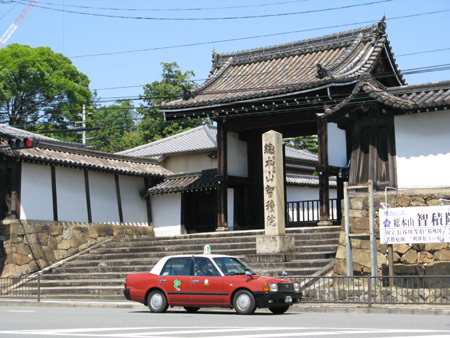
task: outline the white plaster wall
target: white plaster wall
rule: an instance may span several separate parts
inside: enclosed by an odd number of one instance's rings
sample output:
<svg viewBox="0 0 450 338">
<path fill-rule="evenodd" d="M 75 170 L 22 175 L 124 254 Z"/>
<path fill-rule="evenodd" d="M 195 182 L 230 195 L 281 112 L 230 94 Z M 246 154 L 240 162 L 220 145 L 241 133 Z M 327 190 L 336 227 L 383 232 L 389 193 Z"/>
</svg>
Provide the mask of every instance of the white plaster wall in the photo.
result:
<svg viewBox="0 0 450 338">
<path fill-rule="evenodd" d="M 21 219 L 40 220 L 53 220 L 53 204 L 52 195 L 51 172 L 50 166 L 44 165 L 33 164 L 22 162 L 21 181 Z"/>
<path fill-rule="evenodd" d="M 211 151 L 207 151 L 209 152 L 194 153 L 178 155 L 170 155 L 160 164 L 170 171 L 174 173 L 187 172 L 200 171 L 200 170 L 217 168 L 217 159 L 208 157 Z"/>
<path fill-rule="evenodd" d="M 119 180 L 121 199 L 122 204 L 123 220 L 125 224 L 148 224 L 148 219 L 147 208 L 145 198 L 140 195 L 140 192 L 145 189 L 145 185 L 144 178 L 140 177 L 136 177 L 120 175 Z"/>
<path fill-rule="evenodd" d="M 56 178 L 57 201 L 58 213 L 58 220 L 61 221 L 88 222 L 88 217 L 86 200 L 86 196 L 84 172 L 83 170 L 69 168 L 57 167 L 55 168 Z"/>
<path fill-rule="evenodd" d="M 237 133 L 227 133 L 227 167 L 228 175 L 235 176 L 244 177 L 248 177 L 248 166 L 247 143 L 239 140 Z"/>
<path fill-rule="evenodd" d="M 328 157 L 329 165 L 340 167 L 346 167 L 347 165 L 346 137 L 344 130 L 339 129 L 335 123 L 328 123 Z"/>
<path fill-rule="evenodd" d="M 294 186 L 289 185 L 285 188 L 287 189 L 286 194 L 287 202 L 294 201 L 315 200 L 319 200 L 319 189 L 314 187 Z M 329 198 L 336 198 L 337 194 L 336 189 L 329 189 Z"/>
<path fill-rule="evenodd" d="M 105 173 L 95 172 L 89 171 L 89 181 L 91 204 L 92 219 L 93 223 L 120 223 L 116 190 L 114 175 Z"/>
<path fill-rule="evenodd" d="M 154 230 L 157 237 L 162 236 L 172 236 L 181 234 L 181 194 L 177 193 L 178 194 L 172 194 L 151 196 L 151 204 L 153 223 Z"/>
<path fill-rule="evenodd" d="M 450 111 L 439 111 L 426 113 L 397 116 L 394 118 L 395 128 L 397 176 L 398 189 L 424 188 L 445 187 L 450 187 L 450 176 L 448 172 L 450 165 Z"/>
<path fill-rule="evenodd" d="M 290 186 L 288 184 L 286 193 L 287 197 L 287 202 L 319 200 L 319 189 L 314 187 Z M 304 216 L 300 215 L 300 220 L 296 218 L 298 217 L 296 208 L 288 211 L 288 217 L 287 221 L 303 221 L 303 217 Z M 316 207 L 310 212 L 309 219 L 314 219 L 318 221 L 319 219 L 316 217 L 319 211 Z M 337 197 L 337 189 L 329 189 L 329 198 L 333 199 Z M 337 213 L 336 208 L 331 208 L 330 212 L 332 212 L 336 217 Z M 332 206 L 330 202 L 330 207 Z"/>
</svg>

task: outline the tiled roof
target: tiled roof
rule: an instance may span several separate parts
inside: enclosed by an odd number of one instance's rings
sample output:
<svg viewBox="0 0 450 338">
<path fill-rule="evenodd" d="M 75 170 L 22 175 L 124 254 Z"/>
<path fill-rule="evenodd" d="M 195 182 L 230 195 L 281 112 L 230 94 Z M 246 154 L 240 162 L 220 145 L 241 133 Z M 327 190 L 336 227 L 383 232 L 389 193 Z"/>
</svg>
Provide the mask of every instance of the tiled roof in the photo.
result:
<svg viewBox="0 0 450 338">
<path fill-rule="evenodd" d="M 119 152 L 118 154 L 142 157 L 154 157 L 164 155 L 197 151 L 210 150 L 215 150 L 217 147 L 216 141 L 217 135 L 217 127 L 205 124 L 203 125 L 175 135 L 153 142 L 134 148 Z"/>
<path fill-rule="evenodd" d="M 159 195 L 175 193 L 191 192 L 205 190 L 214 190 L 218 186 L 215 178 L 217 173 L 217 169 L 209 169 L 198 172 L 167 175 L 162 183 L 148 189 L 145 194 L 148 195 Z M 307 175 L 289 174 L 286 175 L 286 185 L 296 186 L 319 187 L 319 180 L 318 176 Z M 337 185 L 335 179 L 330 179 L 330 187 L 336 187 Z"/>
<path fill-rule="evenodd" d="M 191 192 L 203 190 L 212 190 L 216 189 L 216 182 L 215 177 L 217 173 L 217 169 L 210 169 L 199 172 L 167 175 L 164 181 L 157 185 L 148 189 L 145 195 L 157 195 L 174 193 L 185 192 Z"/>
<path fill-rule="evenodd" d="M 318 160 L 318 155 L 312 153 L 305 150 L 292 148 L 293 147 L 285 147 L 285 152 L 287 160 L 288 159 L 301 160 L 312 161 L 317 162 Z"/>
<path fill-rule="evenodd" d="M 191 173 L 186 173 L 167 175 L 164 180 L 164 181 L 155 186 L 150 188 L 146 191 L 146 195 L 154 196 L 155 195 L 161 195 L 186 192 L 191 192 L 205 190 L 214 190 L 218 186 L 215 178 L 217 173 L 217 169 L 210 169 Z M 292 186 L 319 187 L 319 176 L 306 175 L 290 174 L 286 174 L 286 184 Z M 330 187 L 334 188 L 337 186 L 335 179 L 330 179 Z"/>
<path fill-rule="evenodd" d="M 286 185 L 298 186 L 319 187 L 319 178 L 318 176 L 308 175 L 303 175 L 287 173 L 286 176 Z M 337 187 L 336 179 L 330 178 L 329 182 L 329 186 L 335 188 Z"/>
<path fill-rule="evenodd" d="M 395 65 L 385 31 L 386 25 L 383 20 L 373 25 L 308 40 L 232 53 L 219 54 L 215 53 L 210 77 L 200 86 L 195 89 L 184 99 L 161 104 L 160 108 L 166 112 L 177 111 L 181 112 L 195 109 L 236 103 L 258 98 L 278 97 L 326 86 L 332 83 L 351 83 L 356 81 L 364 74 L 373 72 L 378 59 L 383 52 L 390 58 L 391 64 Z M 398 81 L 403 82 L 398 70 L 394 69 L 398 76 Z"/>
<path fill-rule="evenodd" d="M 217 145 L 216 141 L 217 135 L 217 129 L 215 126 L 207 125 L 203 125 L 181 133 L 147 144 L 134 148 L 119 152 L 117 154 L 141 157 L 154 157 L 173 154 L 194 152 L 208 150 L 217 150 Z M 295 160 L 312 161 L 317 162 L 318 156 L 305 150 L 300 150 L 286 146 L 286 158 Z"/>
<path fill-rule="evenodd" d="M 86 148 L 84 145 L 77 143 L 63 141 L 49 137 L 27 131 L 2 124 L 0 124 L 0 136 L 5 135 L 3 136 L 14 138 L 12 137 L 22 138 L 26 137 L 35 139 L 39 141 L 48 143 L 49 144 L 62 145 L 74 147 L 79 148 Z"/>
<path fill-rule="evenodd" d="M 339 104 L 326 110 L 326 114 L 330 115 L 340 110 L 358 100 L 362 93 L 365 96 L 370 96 L 370 98 L 386 106 L 400 110 L 404 113 L 417 111 L 447 109 L 450 104 L 450 81 L 446 81 L 423 84 L 394 87 L 386 87 L 374 79 L 367 79 L 359 82 L 355 87 L 352 94 Z"/>
<path fill-rule="evenodd" d="M 161 166 L 155 160 L 125 156 L 83 149 L 70 143 L 59 141 L 33 133 L 22 131 L 17 131 L 16 128 L 6 127 L 2 125 L 0 137 L 4 139 L 0 143 L 0 156 L 7 158 L 17 159 L 21 161 L 35 163 L 52 164 L 60 166 L 76 168 L 86 168 L 91 170 L 100 171 L 115 172 L 126 175 L 149 176 L 162 176 L 172 173 Z M 34 137 L 40 141 L 36 147 L 23 149 L 11 150 L 7 143 L 6 139 L 12 137 Z"/>
</svg>

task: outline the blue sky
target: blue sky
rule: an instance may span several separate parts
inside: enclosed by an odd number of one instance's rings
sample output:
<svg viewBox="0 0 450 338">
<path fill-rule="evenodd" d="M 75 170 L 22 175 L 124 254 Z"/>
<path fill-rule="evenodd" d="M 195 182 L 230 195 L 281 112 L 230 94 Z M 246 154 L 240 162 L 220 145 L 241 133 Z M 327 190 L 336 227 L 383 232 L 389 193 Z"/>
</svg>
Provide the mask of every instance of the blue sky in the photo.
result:
<svg viewBox="0 0 450 338">
<path fill-rule="evenodd" d="M 400 70 L 413 73 L 404 76 L 408 84 L 450 80 L 449 60 L 450 56 L 450 0 L 331 0 L 251 0 L 245 1 L 187 0 L 39 0 L 35 6 L 7 42 L 29 45 L 33 47 L 45 46 L 70 58 L 75 66 L 91 80 L 90 88 L 97 91 L 104 104 L 109 104 L 117 98 L 134 98 L 143 93 L 142 86 L 161 78 L 161 62 L 177 62 L 182 71 L 194 70 L 196 80 L 201 83 L 206 79 L 211 68 L 212 51 L 229 52 L 255 48 L 311 38 L 369 25 L 386 16 L 388 37 Z M 14 1 L 4 0 L 0 2 L 0 37 L 4 33 L 25 7 L 29 0 Z M 417 68 L 438 66 L 445 65 L 446 70 L 416 73 Z"/>
</svg>

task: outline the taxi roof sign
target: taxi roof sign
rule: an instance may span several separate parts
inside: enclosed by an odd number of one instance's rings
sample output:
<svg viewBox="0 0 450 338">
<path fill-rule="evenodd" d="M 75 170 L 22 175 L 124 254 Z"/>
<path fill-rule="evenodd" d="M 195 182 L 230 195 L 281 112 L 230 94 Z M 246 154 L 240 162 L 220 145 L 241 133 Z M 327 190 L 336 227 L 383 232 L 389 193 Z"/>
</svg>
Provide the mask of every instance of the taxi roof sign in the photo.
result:
<svg viewBox="0 0 450 338">
<path fill-rule="evenodd" d="M 210 245 L 205 245 L 204 248 L 203 254 L 211 254 L 211 249 Z"/>
</svg>

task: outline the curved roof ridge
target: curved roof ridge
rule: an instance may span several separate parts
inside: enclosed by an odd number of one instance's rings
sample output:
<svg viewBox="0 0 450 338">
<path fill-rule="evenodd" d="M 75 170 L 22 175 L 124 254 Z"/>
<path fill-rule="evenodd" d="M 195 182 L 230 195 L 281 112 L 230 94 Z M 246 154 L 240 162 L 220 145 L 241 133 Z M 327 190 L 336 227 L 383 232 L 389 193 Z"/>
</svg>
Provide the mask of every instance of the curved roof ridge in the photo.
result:
<svg viewBox="0 0 450 338">
<path fill-rule="evenodd" d="M 262 57 L 266 57 L 273 58 L 278 55 L 283 56 L 290 53 L 299 53 L 300 51 L 309 52 L 316 47 L 327 48 L 331 44 L 345 44 L 347 45 L 354 42 L 356 36 L 361 35 L 363 39 L 372 39 L 374 34 L 384 33 L 385 26 L 384 19 L 371 25 L 354 29 L 313 38 L 287 43 L 234 52 L 224 53 L 219 53 L 215 52 L 215 57 L 213 60 L 213 69 L 219 69 L 227 62 L 229 58 L 233 58 L 233 63 L 256 61 L 260 61 Z"/>
<path fill-rule="evenodd" d="M 199 86 L 195 88 L 191 91 L 191 93 L 194 97 L 198 92 L 200 92 L 205 89 L 210 85 L 218 78 L 219 78 L 221 74 L 225 72 L 228 67 L 232 64 L 233 58 L 230 58 L 224 65 L 224 66 L 219 69 L 214 68 L 214 65 L 210 72 L 211 74 L 206 80 L 206 81 Z"/>
</svg>

